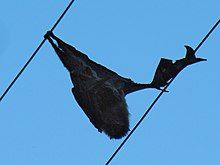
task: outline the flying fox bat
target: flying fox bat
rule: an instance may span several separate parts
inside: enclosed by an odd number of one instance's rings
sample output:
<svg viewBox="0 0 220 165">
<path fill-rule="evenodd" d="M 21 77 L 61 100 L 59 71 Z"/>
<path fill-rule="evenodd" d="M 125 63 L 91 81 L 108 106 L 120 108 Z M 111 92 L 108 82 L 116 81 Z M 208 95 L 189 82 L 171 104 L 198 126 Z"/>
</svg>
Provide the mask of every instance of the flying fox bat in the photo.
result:
<svg viewBox="0 0 220 165">
<path fill-rule="evenodd" d="M 77 50 L 77 49 L 61 40 L 50 31 L 46 33 L 45 38 L 49 41 L 52 46 L 65 67 L 69 71 L 72 82 L 74 86 L 72 89 L 72 92 L 77 102 L 89 119 L 92 124 L 97 128 L 99 132 L 103 132 L 111 138 L 117 139 L 121 138 L 126 135 L 129 130 L 129 114 L 126 103 L 125 96 L 130 93 L 143 89 L 148 88 L 155 88 L 153 84 L 142 84 L 133 82 L 131 79 L 125 78 L 121 76 L 107 68 L 93 61 L 85 54 Z M 54 39 L 58 43 L 56 44 L 54 43 Z"/>
</svg>

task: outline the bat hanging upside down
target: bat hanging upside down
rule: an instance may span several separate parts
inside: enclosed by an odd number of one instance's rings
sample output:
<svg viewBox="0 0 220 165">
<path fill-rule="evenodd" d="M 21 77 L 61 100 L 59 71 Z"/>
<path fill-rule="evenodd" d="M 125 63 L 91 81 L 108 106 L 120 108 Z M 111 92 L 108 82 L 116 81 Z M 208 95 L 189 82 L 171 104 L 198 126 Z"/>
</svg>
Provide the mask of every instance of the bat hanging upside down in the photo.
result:
<svg viewBox="0 0 220 165">
<path fill-rule="evenodd" d="M 178 68 L 177 62 L 173 64 L 171 61 L 162 61 L 163 65 L 159 64 L 153 80 L 150 84 L 142 84 L 133 82 L 131 79 L 125 78 L 112 71 L 105 67 L 89 59 L 87 55 L 77 50 L 72 46 L 67 44 L 57 37 L 49 30 L 44 37 L 49 41 L 52 46 L 65 67 L 69 71 L 72 82 L 74 86 L 72 89 L 72 92 L 77 102 L 89 119 L 92 124 L 97 128 L 99 132 L 105 132 L 110 138 L 119 139 L 126 135 L 129 130 L 129 114 L 126 103 L 125 96 L 130 93 L 140 90 L 148 88 L 154 88 L 159 89 L 167 84 L 168 81 L 177 74 L 178 74 L 175 68 Z M 170 67 L 175 70 L 176 73 L 168 71 Z M 58 43 L 56 44 L 54 43 L 54 39 Z"/>
<path fill-rule="evenodd" d="M 152 84 L 139 84 L 134 82 L 130 79 L 125 78 L 120 76 L 116 73 L 99 64 L 96 63 L 88 58 L 88 56 L 77 50 L 73 47 L 64 42 L 49 31 L 44 37 L 48 40 L 54 49 L 60 59 L 70 74 L 71 79 L 74 86 L 72 89 L 72 92 L 77 102 L 87 116 L 91 122 L 98 130 L 100 132 L 104 131 L 110 138 L 118 139 L 126 135 L 129 130 L 129 113 L 127 109 L 127 103 L 126 105 L 125 95 L 135 91 L 147 88 L 153 88 Z M 57 43 L 57 46 L 53 41 L 54 39 Z"/>
</svg>

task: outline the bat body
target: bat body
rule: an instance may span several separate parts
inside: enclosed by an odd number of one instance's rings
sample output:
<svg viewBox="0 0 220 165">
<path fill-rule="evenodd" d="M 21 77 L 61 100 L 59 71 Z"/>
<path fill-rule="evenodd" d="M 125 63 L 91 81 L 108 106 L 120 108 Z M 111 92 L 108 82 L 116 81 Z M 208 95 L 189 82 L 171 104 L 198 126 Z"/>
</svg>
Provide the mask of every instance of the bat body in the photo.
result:
<svg viewBox="0 0 220 165">
<path fill-rule="evenodd" d="M 183 58 L 174 62 L 169 59 L 162 58 L 156 70 L 153 80 L 150 84 L 142 84 L 133 82 L 131 79 L 125 78 L 119 75 L 115 72 L 93 61 L 85 54 L 79 51 L 72 46 L 66 43 L 49 31 L 45 36 L 52 46 L 65 67 L 69 72 L 73 85 L 72 92 L 75 99 L 89 119 L 92 124 L 97 128 L 99 132 L 103 132 L 109 136 L 110 138 L 119 139 L 126 135 L 129 130 L 129 114 L 125 98 L 127 94 L 140 90 L 148 88 L 153 88 L 160 89 L 165 86 L 168 82 L 187 66 L 200 61 L 205 61 L 205 59 L 200 58 L 196 58 L 194 50 L 190 46 L 185 46 L 187 50 L 185 58 Z M 54 39 L 58 43 L 54 44 Z"/>
<path fill-rule="evenodd" d="M 155 88 L 150 84 L 141 84 L 133 82 L 131 79 L 125 78 L 112 71 L 105 67 L 89 59 L 87 55 L 77 50 L 72 46 L 67 44 L 57 37 L 51 32 L 48 32 L 45 36 L 51 44 L 60 59 L 69 72 L 73 85 L 72 92 L 76 101 L 82 109 L 89 119 L 92 124 L 97 128 L 99 132 L 104 132 L 111 138 L 118 139 L 126 135 L 129 130 L 129 114 L 125 98 L 125 95 L 135 91 L 147 88 Z M 53 41 L 54 39 L 57 43 L 57 46 Z"/>
</svg>

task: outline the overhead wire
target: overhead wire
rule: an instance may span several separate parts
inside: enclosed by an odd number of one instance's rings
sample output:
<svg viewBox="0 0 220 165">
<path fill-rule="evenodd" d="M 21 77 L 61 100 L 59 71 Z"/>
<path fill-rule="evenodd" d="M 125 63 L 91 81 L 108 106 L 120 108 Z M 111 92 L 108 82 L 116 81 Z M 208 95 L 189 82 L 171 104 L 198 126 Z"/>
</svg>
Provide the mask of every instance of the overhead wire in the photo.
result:
<svg viewBox="0 0 220 165">
<path fill-rule="evenodd" d="M 1 96 L 0 98 L 0 102 L 2 101 L 5 96 L 9 91 L 17 80 L 19 78 L 26 68 L 36 55 L 43 45 L 45 43 L 46 39 L 44 38 L 39 45 L 32 54 L 28 60 L 18 73 L 14 78 L 10 84 L 8 86 L 4 92 Z M 75 0 L 71 0 L 70 2 L 63 12 L 57 20 L 53 26 L 50 31 L 53 31 L 57 26 L 65 15 L 72 5 Z"/>
<path fill-rule="evenodd" d="M 173 77 L 160 93 L 158 95 L 149 107 L 142 116 L 141 118 L 136 124 L 130 132 L 125 138 L 115 151 L 111 156 L 106 163 L 106 165 L 108 165 L 117 154 L 127 141 L 134 132 L 142 122 L 148 114 L 152 108 L 156 103 L 162 95 L 174 80 L 178 74 L 177 75 Z M 214 30 L 218 25 L 220 21 L 220 18 L 211 29 L 202 40 L 195 49 L 195 54 L 197 51 L 202 45 Z"/>
<path fill-rule="evenodd" d="M 126 142 L 138 127 L 142 122 L 147 115 L 162 95 L 170 85 L 176 77 L 177 75 L 170 80 L 170 81 L 158 95 L 149 107 L 145 112 L 141 118 L 136 124 L 130 132 L 119 146 L 111 156 L 106 163 L 106 165 L 108 165 L 116 155 Z M 11 82 L 3 93 L 0 98 L 0 102 L 2 101 L 5 96 L 9 91 L 17 80 L 19 78 L 26 68 L 36 55 L 43 45 L 45 43 L 46 39 L 44 38 L 39 45 L 32 54 L 28 60 Z M 70 2 L 63 12 L 57 20 L 53 26 L 50 31 L 53 31 L 57 26 L 70 8 L 75 0 L 71 0 Z M 220 21 L 220 18 L 216 23 L 203 39 L 195 49 L 195 52 L 199 49 L 209 36 L 214 30 L 218 25 Z"/>
</svg>

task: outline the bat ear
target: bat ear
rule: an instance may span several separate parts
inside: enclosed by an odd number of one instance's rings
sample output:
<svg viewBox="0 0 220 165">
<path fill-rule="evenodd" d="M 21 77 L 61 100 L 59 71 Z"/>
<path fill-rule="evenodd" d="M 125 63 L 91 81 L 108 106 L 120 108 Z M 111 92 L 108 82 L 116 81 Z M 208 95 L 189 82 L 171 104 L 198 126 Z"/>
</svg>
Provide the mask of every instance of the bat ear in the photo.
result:
<svg viewBox="0 0 220 165">
<path fill-rule="evenodd" d="M 192 47 L 188 45 L 184 45 L 184 47 L 188 50 L 193 50 L 194 51 Z"/>
<path fill-rule="evenodd" d="M 194 57 L 195 59 L 195 52 L 193 48 L 187 45 L 184 45 L 184 46 L 186 49 L 186 56 L 184 57 L 189 58 L 190 58 Z"/>
</svg>

